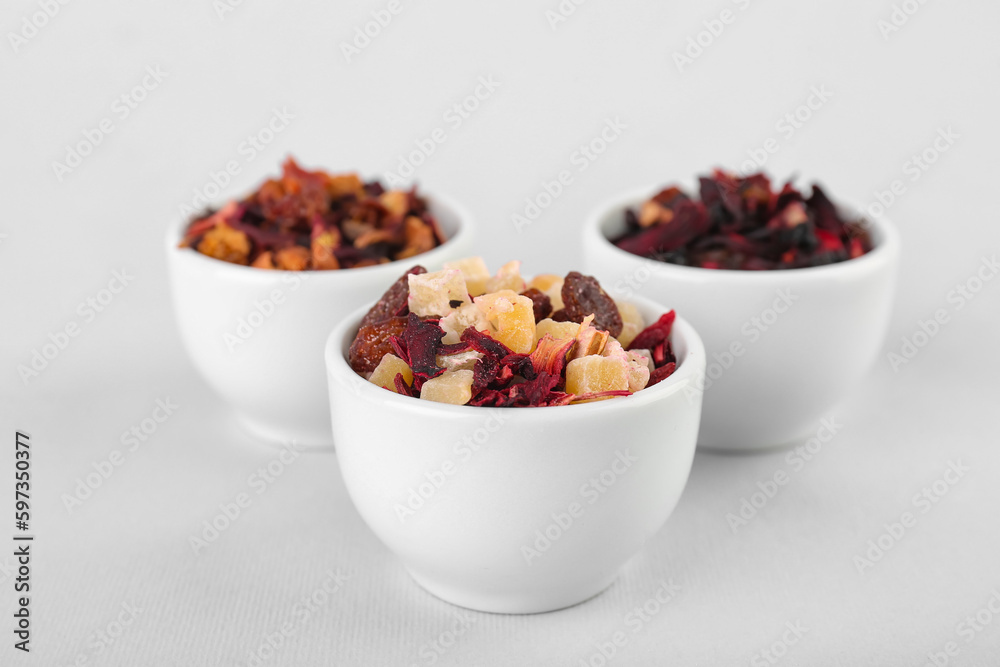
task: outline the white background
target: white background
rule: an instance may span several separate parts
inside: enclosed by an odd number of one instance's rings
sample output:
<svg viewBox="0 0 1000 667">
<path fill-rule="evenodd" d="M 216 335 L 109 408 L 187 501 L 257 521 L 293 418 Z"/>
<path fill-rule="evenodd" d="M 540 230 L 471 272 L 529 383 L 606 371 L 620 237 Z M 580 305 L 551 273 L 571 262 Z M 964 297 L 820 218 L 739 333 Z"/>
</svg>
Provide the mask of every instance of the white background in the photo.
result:
<svg viewBox="0 0 1000 667">
<path fill-rule="evenodd" d="M 239 665 L 287 620 L 295 627 L 269 665 L 508 665 L 578 665 L 667 579 L 683 590 L 620 649 L 612 665 L 767 665 L 754 655 L 781 638 L 787 621 L 809 628 L 779 665 L 920 665 L 951 640 L 961 649 L 949 665 L 1000 665 L 1000 615 L 967 642 L 956 627 L 1000 590 L 1000 488 L 997 428 L 1000 279 L 989 282 L 960 309 L 947 295 L 1000 249 L 997 219 L 1000 5 L 985 1 L 925 2 L 899 30 L 884 36 L 877 25 L 894 12 L 890 0 L 810 3 L 775 0 L 697 3 L 587 2 L 553 29 L 544 14 L 558 2 L 409 2 L 350 64 L 338 46 L 388 3 L 246 2 L 220 17 L 211 2 L 69 2 L 16 51 L 9 38 L 39 6 L 15 0 L 1 12 L 0 285 L 2 308 L 0 507 L 11 512 L 14 428 L 30 431 L 34 445 L 33 653 L 12 650 L 13 581 L 0 569 L 0 664 L 62 666 L 84 657 L 87 665 Z M 428 644 L 447 635 L 458 611 L 419 590 L 363 524 L 345 494 L 333 455 L 313 454 L 296 462 L 200 557 L 187 542 L 275 453 L 241 435 L 182 353 L 168 300 L 162 244 L 164 228 L 228 160 L 239 160 L 242 170 L 222 196 L 245 193 L 292 153 L 304 164 L 381 176 L 437 126 L 448 136 L 414 176 L 420 184 L 462 200 L 479 222 L 479 248 L 493 266 L 520 257 L 528 274 L 579 267 L 579 224 L 590 208 L 634 185 L 685 180 L 716 165 L 735 168 L 772 136 L 779 145 L 764 167 L 775 176 L 822 181 L 835 198 L 867 203 L 898 178 L 906 189 L 888 209 L 905 242 L 899 292 L 885 352 L 866 384 L 834 411 L 844 426 L 815 459 L 796 472 L 781 453 L 739 457 L 698 454 L 687 490 L 671 520 L 606 593 L 571 610 L 531 617 L 476 614 L 452 647 L 435 654 Z M 120 434 L 150 414 L 158 397 L 182 407 L 72 513 L 59 500 L 120 445 Z M 749 524 L 731 531 L 725 517 L 779 469 L 792 478 Z M 572 169 L 573 184 L 519 235 L 510 219 L 562 169 Z M 860 575 L 853 560 L 907 509 L 919 519 L 877 564 Z M 69 322 L 80 323 L 81 333 L 37 376 L 22 382 L 17 369 Z M 939 308 L 951 318 L 912 361 L 893 370 L 886 359 Z M 681 72 L 671 57 L 725 8 L 736 18 Z M 135 278 L 94 321 L 85 322 L 76 307 L 123 268 Z M 612 117 L 627 125 L 620 138 L 582 173 L 570 159 Z M 52 166 L 106 117 L 115 127 L 80 165 L 60 180 Z M 295 115 L 289 127 L 251 161 L 237 147 L 266 124 L 275 107 Z M 952 460 L 971 470 L 924 515 L 911 499 L 941 476 Z M 351 578 L 304 624 L 293 607 L 338 569 Z M 480 76 L 501 84 L 460 127 L 447 124 L 444 113 L 474 90 Z M 114 101 L 140 83 L 148 65 L 168 74 L 125 119 L 112 108 Z M 775 125 L 807 100 L 814 85 L 833 94 L 790 138 Z M 905 164 L 949 127 L 959 138 L 914 181 Z M 125 603 L 143 610 L 114 643 L 98 653 L 95 634 L 114 620 Z"/>
</svg>

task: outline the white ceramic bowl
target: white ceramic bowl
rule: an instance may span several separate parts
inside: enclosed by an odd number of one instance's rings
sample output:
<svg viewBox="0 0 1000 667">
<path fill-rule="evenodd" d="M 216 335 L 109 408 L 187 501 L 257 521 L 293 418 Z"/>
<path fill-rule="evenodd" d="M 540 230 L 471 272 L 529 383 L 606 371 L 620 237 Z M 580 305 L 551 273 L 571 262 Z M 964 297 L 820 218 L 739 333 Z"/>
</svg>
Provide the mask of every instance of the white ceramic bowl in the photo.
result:
<svg viewBox="0 0 1000 667">
<path fill-rule="evenodd" d="M 240 424 L 254 437 L 270 442 L 296 442 L 304 446 L 332 447 L 326 382 L 322 355 L 325 341 L 333 326 L 361 305 L 378 299 L 389 285 L 413 265 L 420 264 L 431 270 L 440 269 L 443 262 L 468 255 L 472 240 L 471 218 L 459 205 L 443 197 L 422 192 L 448 240 L 439 247 L 415 257 L 378 266 L 342 270 L 301 272 L 258 269 L 224 262 L 203 255 L 190 248 L 178 247 L 188 220 L 179 221 L 167 233 L 166 250 L 175 313 L 182 339 L 193 364 L 208 384 L 235 409 Z"/>
<path fill-rule="evenodd" d="M 333 429 L 341 472 L 352 500 L 371 529 L 400 560 L 419 584 L 441 599 L 467 608 L 500 613 L 533 613 L 559 609 L 589 599 L 611 584 L 622 565 L 660 528 L 675 507 L 688 478 L 697 439 L 700 403 L 687 401 L 682 390 L 697 381 L 704 369 L 704 349 L 696 332 L 683 318 L 676 319 L 672 338 L 679 369 L 667 380 L 633 395 L 587 404 L 533 408 L 493 408 L 448 405 L 397 395 L 357 377 L 345 358 L 364 311 L 364 307 L 334 328 L 326 347 Z M 649 322 L 667 310 L 643 298 L 634 300 Z"/>
<path fill-rule="evenodd" d="M 689 320 L 703 338 L 707 354 L 706 378 L 698 394 L 705 393 L 699 446 L 725 450 L 757 450 L 792 444 L 815 432 L 822 417 L 861 380 L 871 368 L 883 344 L 892 307 L 900 244 L 895 227 L 883 220 L 872 221 L 873 250 L 861 257 L 836 264 L 802 269 L 766 271 L 711 270 L 664 263 L 625 252 L 608 241 L 625 231 L 623 212 L 646 200 L 659 189 L 651 186 L 624 196 L 594 211 L 585 225 L 583 244 L 585 268 L 596 275 L 613 299 L 627 299 L 638 293 L 668 305 Z"/>
</svg>

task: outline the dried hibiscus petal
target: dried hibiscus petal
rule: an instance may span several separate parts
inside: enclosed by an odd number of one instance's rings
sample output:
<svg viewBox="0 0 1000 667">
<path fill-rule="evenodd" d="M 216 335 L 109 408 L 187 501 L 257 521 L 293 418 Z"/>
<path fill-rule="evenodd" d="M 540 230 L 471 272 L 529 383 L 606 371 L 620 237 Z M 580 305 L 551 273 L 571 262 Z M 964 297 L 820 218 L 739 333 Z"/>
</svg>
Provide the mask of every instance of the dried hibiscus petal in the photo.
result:
<svg viewBox="0 0 1000 667">
<path fill-rule="evenodd" d="M 628 350 L 639 349 L 652 349 L 659 344 L 663 343 L 669 338 L 676 315 L 675 311 L 671 310 L 663 315 L 655 322 L 647 327 L 636 336 L 627 348 Z"/>
<path fill-rule="evenodd" d="M 649 387 L 654 385 L 665 379 L 674 373 L 677 365 L 673 362 L 669 362 L 651 372 L 646 386 Z"/>
<path fill-rule="evenodd" d="M 425 379 L 433 378 L 443 373 L 445 369 L 437 365 L 436 358 L 442 344 L 441 340 L 444 335 L 443 330 L 433 321 L 422 320 L 413 313 L 409 313 L 406 328 L 400 337 L 405 345 L 405 359 L 413 370 L 414 376 L 419 376 Z"/>
<path fill-rule="evenodd" d="M 594 314 L 594 326 L 603 331 L 607 331 L 612 336 L 617 336 L 622 332 L 623 324 L 617 305 L 603 290 L 595 278 L 574 271 L 566 275 L 561 293 L 564 304 L 565 314 L 570 321 L 582 323 L 588 315 Z"/>
</svg>

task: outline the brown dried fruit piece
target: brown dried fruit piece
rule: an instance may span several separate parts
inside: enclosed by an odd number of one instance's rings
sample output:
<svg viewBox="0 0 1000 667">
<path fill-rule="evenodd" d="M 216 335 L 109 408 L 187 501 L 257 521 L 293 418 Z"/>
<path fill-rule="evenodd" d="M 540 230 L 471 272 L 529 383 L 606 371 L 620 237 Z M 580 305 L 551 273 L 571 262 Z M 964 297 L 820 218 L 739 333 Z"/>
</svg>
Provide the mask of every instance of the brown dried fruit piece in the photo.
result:
<svg viewBox="0 0 1000 667">
<path fill-rule="evenodd" d="M 349 362 L 353 370 L 358 373 L 365 374 L 373 372 L 385 355 L 395 352 L 390 343 L 392 336 L 400 336 L 407 330 L 407 317 L 391 317 L 373 324 L 363 324 L 359 329 L 358 333 L 349 350 Z"/>
<path fill-rule="evenodd" d="M 566 317 L 571 321 L 582 323 L 585 317 L 592 314 L 595 316 L 593 324 L 598 329 L 609 332 L 612 336 L 617 337 L 621 332 L 624 325 L 616 304 L 603 290 L 595 278 L 574 271 L 567 274 L 561 291 Z"/>
<path fill-rule="evenodd" d="M 521 294 L 531 299 L 533 306 L 534 318 L 536 323 L 549 317 L 553 311 L 551 300 L 548 295 L 536 288 L 529 288 Z"/>
<path fill-rule="evenodd" d="M 380 299 L 366 314 L 361 322 L 361 327 L 374 324 L 405 313 L 403 311 L 407 304 L 409 294 L 408 277 L 412 275 L 418 275 L 426 273 L 426 268 L 417 264 L 400 277 L 383 295 Z"/>
</svg>

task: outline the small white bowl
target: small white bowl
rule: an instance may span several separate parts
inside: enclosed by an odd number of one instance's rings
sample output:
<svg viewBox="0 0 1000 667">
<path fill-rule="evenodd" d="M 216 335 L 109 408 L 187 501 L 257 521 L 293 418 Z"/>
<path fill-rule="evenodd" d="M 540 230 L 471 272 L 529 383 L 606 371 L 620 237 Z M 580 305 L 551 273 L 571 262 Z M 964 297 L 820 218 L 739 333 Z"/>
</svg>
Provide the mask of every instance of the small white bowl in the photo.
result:
<svg viewBox="0 0 1000 667">
<path fill-rule="evenodd" d="M 624 210 L 637 207 L 659 190 L 653 186 L 632 192 L 597 209 L 587 220 L 583 235 L 584 267 L 597 276 L 613 299 L 630 299 L 636 292 L 666 304 L 683 314 L 702 335 L 708 357 L 704 385 L 694 392 L 705 396 L 699 446 L 723 450 L 761 450 L 793 444 L 819 428 L 819 419 L 863 379 L 876 360 L 887 332 L 895 286 L 900 242 L 896 229 L 884 220 L 872 220 L 873 250 L 858 258 L 820 267 L 765 271 L 715 270 L 669 264 L 625 252 L 608 241 L 625 231 Z"/>
<path fill-rule="evenodd" d="M 304 271 L 264 270 L 220 261 L 188 248 L 178 248 L 188 221 L 180 220 L 166 235 L 166 255 L 177 322 L 185 348 L 200 375 L 236 412 L 239 423 L 255 438 L 274 443 L 295 442 L 303 446 L 332 447 L 326 382 L 322 356 L 325 340 L 332 327 L 359 306 L 379 298 L 389 285 L 413 265 L 419 264 L 436 271 L 444 262 L 468 255 L 472 241 L 472 219 L 459 204 L 440 196 L 422 192 L 448 241 L 425 254 L 377 266 L 328 271 Z"/>
<path fill-rule="evenodd" d="M 678 501 L 689 475 L 698 431 L 700 402 L 686 400 L 683 390 L 697 381 L 704 369 L 704 349 L 696 332 L 683 318 L 676 318 L 672 336 L 679 367 L 669 379 L 633 395 L 587 404 L 533 408 L 492 408 L 441 404 L 396 394 L 357 377 L 345 358 L 366 308 L 361 309 L 334 328 L 326 347 L 333 429 L 341 472 L 353 502 L 370 528 L 400 560 L 418 583 L 439 598 L 466 608 L 499 613 L 532 613 L 550 611 L 582 602 L 609 587 L 619 570 L 665 522 Z M 634 301 L 649 322 L 667 310 L 645 299 Z"/>
</svg>

